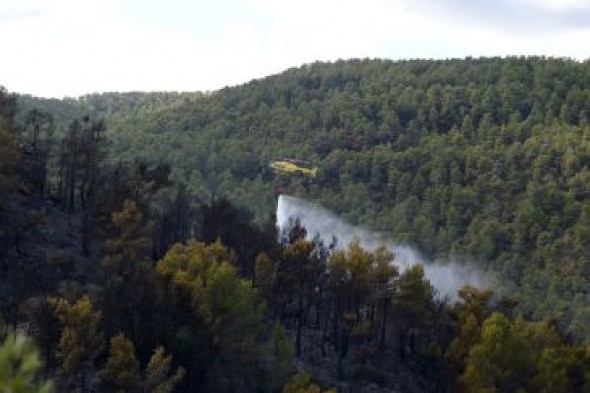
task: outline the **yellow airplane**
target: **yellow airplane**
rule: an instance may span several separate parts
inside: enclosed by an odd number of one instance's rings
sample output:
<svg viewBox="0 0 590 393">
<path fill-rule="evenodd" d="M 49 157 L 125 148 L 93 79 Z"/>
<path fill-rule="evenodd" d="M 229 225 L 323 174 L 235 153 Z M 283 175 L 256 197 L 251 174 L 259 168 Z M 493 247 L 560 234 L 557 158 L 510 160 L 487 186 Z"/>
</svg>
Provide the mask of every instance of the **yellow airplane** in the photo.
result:
<svg viewBox="0 0 590 393">
<path fill-rule="evenodd" d="M 269 166 L 274 170 L 278 172 L 289 173 L 301 173 L 312 177 L 316 177 L 317 173 L 317 167 L 312 167 L 304 161 L 295 159 L 289 159 L 287 158 L 282 160 L 272 162 Z"/>
</svg>

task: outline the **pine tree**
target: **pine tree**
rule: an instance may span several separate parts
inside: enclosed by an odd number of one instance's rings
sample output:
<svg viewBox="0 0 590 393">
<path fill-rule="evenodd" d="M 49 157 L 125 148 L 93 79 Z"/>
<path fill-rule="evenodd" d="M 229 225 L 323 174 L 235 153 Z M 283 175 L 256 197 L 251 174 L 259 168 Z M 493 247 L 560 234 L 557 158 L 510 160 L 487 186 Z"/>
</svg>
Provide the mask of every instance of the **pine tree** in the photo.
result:
<svg viewBox="0 0 590 393">
<path fill-rule="evenodd" d="M 154 350 L 145 371 L 144 390 L 147 393 L 170 393 L 174 390 L 175 386 L 179 384 L 185 374 L 185 370 L 181 367 L 177 368 L 175 372 L 171 375 L 171 368 L 172 356 L 166 356 L 164 348 L 160 346 Z"/>
<path fill-rule="evenodd" d="M 413 352 L 417 349 L 424 330 L 430 323 L 434 315 L 434 310 L 435 306 L 434 301 L 436 290 L 424 276 L 424 271 L 421 265 L 417 264 L 412 266 L 402 273 L 397 282 L 397 293 L 393 300 L 393 304 L 396 322 L 396 327 L 399 337 L 399 347 L 400 355 L 403 359 L 407 351 Z"/>
<path fill-rule="evenodd" d="M 7 201 L 7 197 L 16 189 L 17 182 L 15 170 L 17 165 L 19 156 L 14 143 L 14 137 L 7 129 L 5 120 L 0 116 L 0 214 L 8 210 Z"/>
<path fill-rule="evenodd" d="M 236 269 L 231 262 L 235 257 L 233 253 L 222 245 L 219 241 L 210 245 L 195 241 L 190 241 L 185 245 L 175 244 L 157 264 L 157 271 L 177 289 L 179 299 L 187 295 L 195 318 L 205 326 L 208 337 L 211 358 L 208 367 L 210 379 L 209 383 L 224 389 L 233 389 L 237 386 L 241 386 L 245 389 L 251 388 L 256 369 L 256 363 L 261 354 L 261 335 L 263 327 L 263 305 L 250 281 L 238 277 Z"/>
<path fill-rule="evenodd" d="M 21 334 L 10 334 L 0 345 L 0 392 L 13 393 L 49 393 L 53 391 L 53 387 L 51 382 L 42 380 L 39 376 L 42 366 L 37 350 L 29 339 Z"/>
<path fill-rule="evenodd" d="M 135 355 L 135 349 L 133 343 L 122 334 L 120 334 L 110 339 L 109 354 L 102 372 L 103 387 L 105 392 L 122 393 L 130 393 L 139 391 L 139 385 L 140 381 L 139 374 L 139 363 Z"/>
<path fill-rule="evenodd" d="M 58 347 L 59 371 L 60 383 L 66 387 L 72 386 L 84 390 L 86 386 L 86 378 L 93 365 L 94 361 L 103 345 L 102 334 L 99 329 L 99 324 L 101 317 L 101 312 L 93 311 L 92 304 L 88 296 L 84 296 L 73 304 L 62 298 L 52 299 L 55 312 L 62 328 Z"/>
<path fill-rule="evenodd" d="M 287 376 L 292 371 L 293 365 L 294 348 L 286 333 L 284 326 L 278 322 L 274 322 L 270 329 L 271 338 L 266 344 L 263 350 L 262 363 L 262 369 L 263 373 L 260 384 L 264 389 L 264 391 L 272 392 L 277 390 L 277 388 L 283 385 Z"/>
<path fill-rule="evenodd" d="M 496 391 L 517 391 L 525 388 L 529 378 L 532 374 L 533 354 L 529 342 L 526 338 L 521 324 L 513 323 L 500 313 L 494 312 L 483 322 L 480 339 L 471 349 L 465 363 L 465 371 L 460 377 L 460 381 L 467 392 Z"/>
<path fill-rule="evenodd" d="M 157 322 L 153 312 L 155 301 L 155 277 L 151 261 L 153 225 L 134 201 L 125 200 L 121 211 L 114 212 L 111 217 L 114 231 L 113 237 L 106 240 L 104 244 L 104 255 L 102 263 L 107 273 L 102 307 L 104 314 L 104 324 L 107 335 L 112 335 L 120 331 L 126 332 L 132 341 L 137 344 L 139 348 L 150 347 L 154 345 L 147 337 L 149 333 L 146 328 Z"/>
<path fill-rule="evenodd" d="M 19 130 L 18 135 L 24 157 L 23 170 L 23 177 L 29 184 L 32 191 L 42 196 L 47 192 L 49 161 L 52 155 L 53 141 L 53 136 L 55 129 L 53 118 L 51 114 L 34 109 L 26 114 L 23 127 Z"/>
</svg>

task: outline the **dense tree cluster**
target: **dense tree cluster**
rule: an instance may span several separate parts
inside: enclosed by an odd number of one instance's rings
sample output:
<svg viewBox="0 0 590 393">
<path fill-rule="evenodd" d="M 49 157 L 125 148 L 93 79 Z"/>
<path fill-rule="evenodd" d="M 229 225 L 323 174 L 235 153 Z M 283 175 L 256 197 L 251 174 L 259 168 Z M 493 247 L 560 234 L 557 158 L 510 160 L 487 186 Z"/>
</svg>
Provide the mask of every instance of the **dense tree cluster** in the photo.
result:
<svg viewBox="0 0 590 393">
<path fill-rule="evenodd" d="M 195 392 L 318 392 L 339 384 L 355 391 L 370 383 L 403 391 L 524 391 L 583 392 L 590 389 L 590 353 L 584 341 L 590 337 L 590 286 L 587 243 L 590 226 L 589 171 L 590 69 L 587 62 L 539 58 L 440 60 L 436 61 L 400 61 L 362 60 L 310 64 L 278 75 L 209 94 L 143 93 L 93 95 L 64 101 L 17 97 L 0 90 L 0 326 L 20 333 L 9 335 L 0 348 L 0 376 L 6 367 L 2 362 L 29 364 L 3 379 L 26 386 L 25 391 L 56 391 Z M 357 241 L 338 249 L 309 237 L 297 221 L 279 235 L 269 214 L 274 208 L 274 186 L 321 201 L 355 221 L 390 232 L 396 239 L 416 245 L 430 256 L 464 255 L 504 278 L 505 290 L 518 300 L 471 287 L 461 288 L 457 304 L 440 299 L 419 265 L 401 270 L 387 249 L 363 250 Z M 284 156 L 304 158 L 320 166 L 317 180 L 274 175 L 267 168 L 268 162 Z M 26 330 L 40 351 L 39 355 L 21 335 Z"/>
<path fill-rule="evenodd" d="M 148 392 L 199 391 L 278 391 L 293 371 L 291 345 L 282 325 L 267 323 L 263 301 L 252 284 L 253 259 L 263 245 L 269 250 L 276 245 L 275 230 L 265 234 L 253 227 L 247 217 L 225 201 L 209 205 L 188 196 L 184 188 L 169 181 L 169 166 L 141 163 L 110 162 L 104 153 L 109 148 L 104 120 L 83 116 L 61 125 L 48 114 L 35 109 L 20 121 L 14 115 L 15 97 L 2 90 L 0 95 L 4 117 L 0 118 L 2 126 L 2 205 L 0 226 L 2 245 L 0 285 L 0 332 L 12 330 L 20 333 L 6 337 L 0 352 L 2 386 L 11 391 L 62 391 Z M 31 335 L 42 356 L 33 349 L 31 340 L 22 337 L 23 331 Z M 223 239 L 240 254 L 228 248 L 214 238 Z M 52 379 L 54 383 L 45 383 L 39 374 Z"/>
<path fill-rule="evenodd" d="M 288 192 L 307 196 L 341 213 L 354 222 L 391 233 L 396 240 L 412 244 L 431 257 L 450 255 L 470 259 L 498 275 L 508 291 L 518 297 L 521 310 L 535 320 L 550 314 L 578 338 L 590 338 L 590 307 L 586 237 L 588 226 L 588 130 L 590 118 L 590 63 L 564 59 L 516 57 L 426 61 L 357 60 L 310 64 L 237 87 L 223 89 L 208 95 L 171 95 L 166 93 L 90 96 L 69 104 L 68 109 L 92 102 L 91 108 L 107 116 L 113 140 L 112 156 L 171 164 L 171 179 L 185 183 L 187 192 L 204 200 L 226 195 L 235 204 L 250 209 L 260 224 L 274 204 L 273 190 L 278 184 Z M 298 177 L 272 176 L 267 163 L 283 157 L 297 157 L 311 161 L 320 168 L 317 180 L 311 182 Z M 118 101 L 124 101 L 119 111 L 112 109 Z"/>
</svg>

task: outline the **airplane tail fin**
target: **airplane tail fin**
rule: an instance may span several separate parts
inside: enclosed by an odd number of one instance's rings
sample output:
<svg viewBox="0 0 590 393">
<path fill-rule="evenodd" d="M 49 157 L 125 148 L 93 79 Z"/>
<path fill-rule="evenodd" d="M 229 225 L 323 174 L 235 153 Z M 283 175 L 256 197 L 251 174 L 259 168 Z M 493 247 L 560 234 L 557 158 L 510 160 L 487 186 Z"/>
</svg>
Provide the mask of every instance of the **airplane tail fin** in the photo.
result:
<svg viewBox="0 0 590 393">
<path fill-rule="evenodd" d="M 317 169 L 319 168 L 315 167 L 317 168 L 312 169 L 311 173 L 312 177 L 314 177 L 315 178 L 317 174 Z"/>
</svg>

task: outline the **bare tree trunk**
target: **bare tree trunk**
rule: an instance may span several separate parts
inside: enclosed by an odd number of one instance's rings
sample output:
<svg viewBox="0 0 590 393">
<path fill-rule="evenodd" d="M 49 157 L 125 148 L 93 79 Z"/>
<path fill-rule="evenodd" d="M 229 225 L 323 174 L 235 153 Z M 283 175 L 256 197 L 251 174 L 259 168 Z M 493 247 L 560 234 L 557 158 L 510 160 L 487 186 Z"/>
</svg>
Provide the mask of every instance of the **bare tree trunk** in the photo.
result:
<svg viewBox="0 0 590 393">
<path fill-rule="evenodd" d="M 382 321 L 381 327 L 380 348 L 384 348 L 385 346 L 385 338 L 387 322 L 388 310 L 388 303 L 387 299 L 383 299 Z"/>
</svg>

